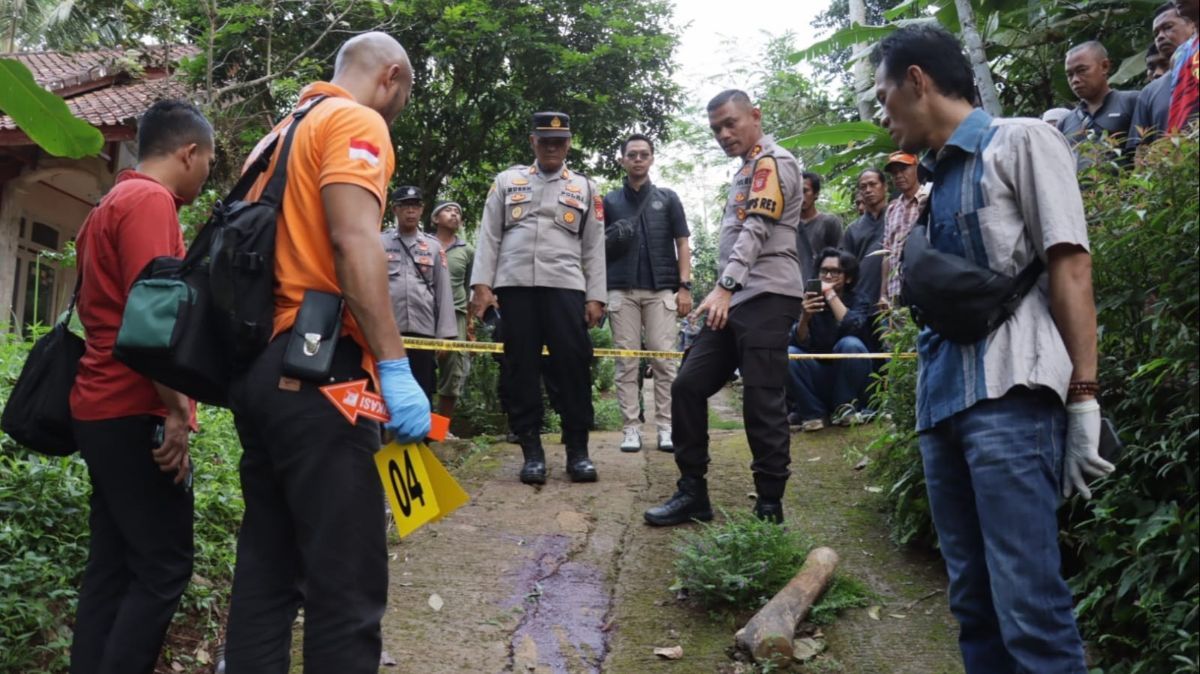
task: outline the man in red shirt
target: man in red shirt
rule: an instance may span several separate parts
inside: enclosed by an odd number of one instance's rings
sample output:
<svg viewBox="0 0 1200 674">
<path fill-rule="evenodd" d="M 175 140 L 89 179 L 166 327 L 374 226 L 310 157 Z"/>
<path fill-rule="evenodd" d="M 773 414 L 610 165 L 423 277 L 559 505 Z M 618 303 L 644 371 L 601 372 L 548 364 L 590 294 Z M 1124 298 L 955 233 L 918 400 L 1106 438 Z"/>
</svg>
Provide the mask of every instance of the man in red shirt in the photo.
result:
<svg viewBox="0 0 1200 674">
<path fill-rule="evenodd" d="M 193 570 L 193 501 L 189 483 L 188 431 L 194 426 L 194 404 L 183 395 L 130 370 L 111 356 L 131 284 L 146 264 L 156 256 L 183 256 L 185 251 L 177 210 L 195 199 L 208 176 L 214 151 L 212 127 L 195 105 L 179 101 L 158 101 L 145 113 L 138 128 L 138 165 L 118 177 L 116 185 L 90 213 L 77 238 L 78 271 L 82 276 L 77 312 L 86 332 L 86 347 L 70 397 L 75 436 L 92 483 L 89 556 L 80 591 L 71 657 L 71 674 L 152 673 L 167 629 Z"/>
</svg>

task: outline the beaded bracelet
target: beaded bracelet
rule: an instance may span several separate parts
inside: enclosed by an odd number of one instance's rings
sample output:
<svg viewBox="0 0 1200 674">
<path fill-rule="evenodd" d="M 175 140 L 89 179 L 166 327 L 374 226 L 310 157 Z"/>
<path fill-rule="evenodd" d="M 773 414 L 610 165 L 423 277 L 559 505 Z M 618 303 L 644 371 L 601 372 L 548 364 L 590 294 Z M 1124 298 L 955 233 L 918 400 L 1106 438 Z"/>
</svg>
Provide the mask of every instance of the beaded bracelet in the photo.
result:
<svg viewBox="0 0 1200 674">
<path fill-rule="evenodd" d="M 1068 384 L 1068 396 L 1084 395 L 1097 396 L 1099 392 L 1099 383 L 1096 381 L 1075 381 Z"/>
</svg>

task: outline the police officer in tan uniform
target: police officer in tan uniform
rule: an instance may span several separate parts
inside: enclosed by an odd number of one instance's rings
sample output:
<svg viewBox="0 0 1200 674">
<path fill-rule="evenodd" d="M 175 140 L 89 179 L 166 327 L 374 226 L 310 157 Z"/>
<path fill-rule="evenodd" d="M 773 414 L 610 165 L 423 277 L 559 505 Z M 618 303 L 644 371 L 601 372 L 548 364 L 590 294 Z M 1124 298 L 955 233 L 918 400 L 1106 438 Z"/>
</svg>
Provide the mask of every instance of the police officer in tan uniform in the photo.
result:
<svg viewBox="0 0 1200 674">
<path fill-rule="evenodd" d="M 559 402 L 568 475 L 573 482 L 595 482 L 598 473 L 588 455 L 588 434 L 593 422 L 590 375 L 592 348 L 587 331 L 602 319 L 607 294 L 604 249 L 603 196 L 591 180 L 569 169 L 565 162 L 571 139 L 568 115 L 558 112 L 534 113 L 531 142 L 536 161 L 530 166 L 513 166 L 497 176 L 488 195 L 476 243 L 476 251 L 471 280 L 473 291 L 471 311 L 478 318 L 497 298 L 502 319 L 505 366 L 501 385 L 508 401 L 509 428 L 516 434 L 525 459 L 519 479 L 528 485 L 546 482 L 546 463 L 540 436 L 543 412 L 541 388 L 543 360 L 540 355 L 543 345 L 550 350 L 544 366 L 553 372 L 560 389 Z"/>
<path fill-rule="evenodd" d="M 665 503 L 645 511 L 645 521 L 658 527 L 713 518 L 705 478 L 708 461 L 707 400 L 728 382 L 736 369 L 743 378 L 744 425 L 751 451 L 757 499 L 755 514 L 766 521 L 783 522 L 782 498 L 789 471 L 789 430 L 786 417 L 785 384 L 789 328 L 800 313 L 803 291 L 795 247 L 803 200 L 802 170 L 796 159 L 762 132 L 761 113 L 741 90 L 728 90 L 717 95 L 707 106 L 710 128 L 726 155 L 744 160 L 732 181 L 719 235 L 719 284 L 692 313 L 692 319 L 706 313 L 706 323 L 686 356 L 672 388 L 674 457 L 681 474 L 677 492 Z"/>
<path fill-rule="evenodd" d="M 423 208 L 421 189 L 414 186 L 400 186 L 391 195 L 397 227 L 380 233 L 388 261 L 389 291 L 396 323 L 402 335 L 414 337 L 457 339 L 457 323 L 446 257 L 437 238 L 420 230 L 420 218 Z M 434 350 L 411 349 L 408 354 L 414 378 L 431 400 L 436 387 L 436 363 Z"/>
</svg>

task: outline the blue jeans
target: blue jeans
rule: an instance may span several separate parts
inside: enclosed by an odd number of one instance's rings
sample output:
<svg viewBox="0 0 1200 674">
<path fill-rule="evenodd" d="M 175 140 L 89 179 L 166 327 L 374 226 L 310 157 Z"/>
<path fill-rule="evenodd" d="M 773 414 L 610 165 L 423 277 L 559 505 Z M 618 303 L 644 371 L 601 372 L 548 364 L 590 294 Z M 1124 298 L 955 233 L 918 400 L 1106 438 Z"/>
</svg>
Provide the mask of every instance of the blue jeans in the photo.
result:
<svg viewBox="0 0 1200 674">
<path fill-rule="evenodd" d="M 960 624 L 959 642 L 967 674 L 985 673 L 1024 674 L 1081 674 L 1086 672 L 1080 636 L 1073 615 L 1071 594 L 1061 575 L 1057 519 L 1066 430 L 1064 408 L 1055 392 L 1016 387 L 1000 398 L 982 401 L 944 421 L 919 436 L 930 505 L 949 577 L 949 605 Z"/>
<path fill-rule="evenodd" d="M 856 400 L 862 405 L 866 402 L 865 390 L 873 367 L 872 361 L 865 359 L 848 359 L 844 360 L 789 360 L 788 394 L 791 408 L 802 420 L 819 419 L 826 417 L 843 404 Z M 842 337 L 835 345 L 831 353 L 845 354 L 869 352 L 863 341 L 855 336 Z M 796 346 L 788 346 L 789 354 L 803 354 L 808 352 Z"/>
</svg>

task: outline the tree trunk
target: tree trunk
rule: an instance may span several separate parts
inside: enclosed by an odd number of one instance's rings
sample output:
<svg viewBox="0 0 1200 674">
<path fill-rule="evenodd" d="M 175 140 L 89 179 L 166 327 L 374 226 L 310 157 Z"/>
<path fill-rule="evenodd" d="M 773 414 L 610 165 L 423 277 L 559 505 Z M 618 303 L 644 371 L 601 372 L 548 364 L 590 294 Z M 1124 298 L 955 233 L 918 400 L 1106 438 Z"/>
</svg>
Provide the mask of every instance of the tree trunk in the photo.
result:
<svg viewBox="0 0 1200 674">
<path fill-rule="evenodd" d="M 755 661 L 761 663 L 769 660 L 781 664 L 791 660 L 793 653 L 793 642 L 797 625 L 807 616 L 812 606 L 829 585 L 839 560 L 836 552 L 828 547 L 820 547 L 811 551 L 801 569 L 788 584 L 757 612 L 735 638 L 738 646 L 751 654 Z"/>
<path fill-rule="evenodd" d="M 870 102 L 864 98 L 864 94 L 870 87 L 870 76 L 867 58 L 859 58 L 853 65 L 855 82 L 854 87 L 855 102 L 861 121 L 869 121 L 873 119 L 872 110 Z M 866 24 L 866 13 L 864 0 L 849 0 L 849 18 L 851 25 L 857 24 L 861 26 Z M 867 45 L 860 43 L 855 43 L 852 48 L 853 53 L 860 53 Z"/>
<path fill-rule="evenodd" d="M 960 31 L 966 46 L 968 56 L 973 68 L 982 106 L 992 116 L 1000 116 L 1002 111 L 988 63 L 981 36 L 978 31 L 971 0 L 955 0 L 960 24 Z"/>
</svg>

